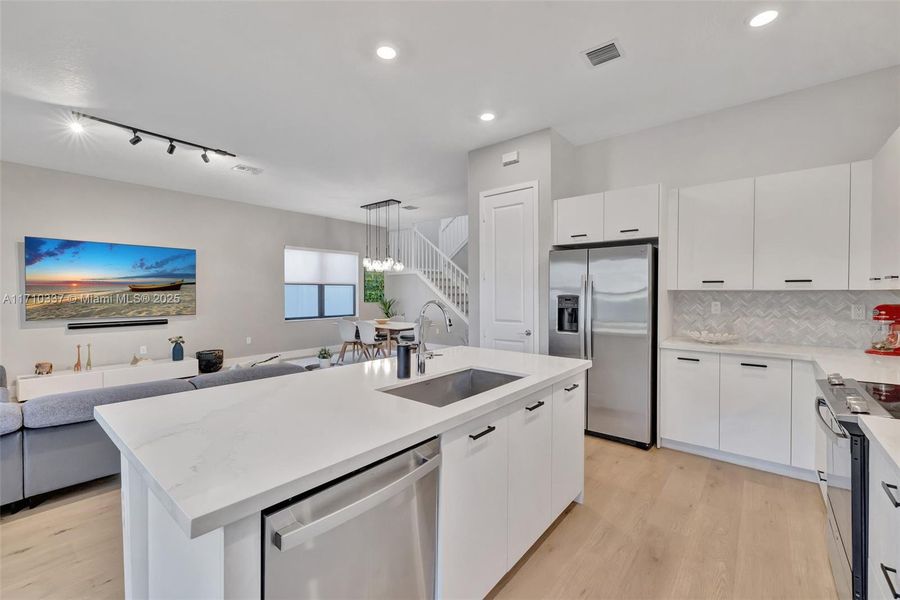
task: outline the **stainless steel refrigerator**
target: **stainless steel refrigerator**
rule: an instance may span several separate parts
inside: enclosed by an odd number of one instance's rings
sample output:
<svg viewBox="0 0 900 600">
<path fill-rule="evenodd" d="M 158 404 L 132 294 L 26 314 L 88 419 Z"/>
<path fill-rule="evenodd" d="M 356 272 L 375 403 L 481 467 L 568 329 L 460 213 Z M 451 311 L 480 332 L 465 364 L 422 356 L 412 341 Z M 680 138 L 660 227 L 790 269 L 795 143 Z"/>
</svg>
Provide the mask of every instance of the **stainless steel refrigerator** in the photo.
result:
<svg viewBox="0 0 900 600">
<path fill-rule="evenodd" d="M 655 367 L 656 357 L 656 248 L 651 244 L 633 245 L 550 251 L 550 293 L 549 354 L 557 356 L 583 358 L 594 361 L 587 374 L 587 403 L 586 430 L 591 433 L 648 448 L 655 443 L 656 401 Z"/>
</svg>

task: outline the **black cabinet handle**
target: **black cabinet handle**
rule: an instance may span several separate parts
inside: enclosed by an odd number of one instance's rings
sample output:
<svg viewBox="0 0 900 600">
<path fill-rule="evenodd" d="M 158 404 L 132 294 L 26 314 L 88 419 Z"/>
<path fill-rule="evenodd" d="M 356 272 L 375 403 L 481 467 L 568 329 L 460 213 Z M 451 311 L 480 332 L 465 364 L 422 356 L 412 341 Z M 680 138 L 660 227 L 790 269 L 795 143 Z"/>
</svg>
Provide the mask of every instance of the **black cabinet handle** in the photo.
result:
<svg viewBox="0 0 900 600">
<path fill-rule="evenodd" d="M 880 281 L 881 279 L 881 277 L 877 277 L 871 277 L 867 280 L 872 281 Z"/>
<path fill-rule="evenodd" d="M 889 484 L 883 481 L 881 483 L 883 489 L 888 496 L 894 508 L 900 508 L 900 501 L 898 501 L 892 490 L 896 491 L 899 488 L 895 485 Z"/>
<path fill-rule="evenodd" d="M 814 281 L 811 279 L 784 279 L 785 283 L 811 283 Z"/>
<path fill-rule="evenodd" d="M 564 391 L 569 392 L 570 392 L 578 388 L 579 386 L 579 384 L 575 383 L 577 384 L 574 384 L 569 387 L 564 388 Z"/>
<path fill-rule="evenodd" d="M 820 482 L 826 482 L 827 480 L 824 476 L 824 472 L 819 470 L 815 471 L 817 472 L 818 478 Z"/>
<path fill-rule="evenodd" d="M 587 234 L 574 234 L 569 236 L 572 238 L 578 238 L 587 237 Z"/>
<path fill-rule="evenodd" d="M 639 230 L 639 228 L 634 228 L 630 229 L 622 229 L 618 231 L 621 233 L 629 233 L 638 232 Z"/>
<path fill-rule="evenodd" d="M 741 362 L 741 366 L 747 367 L 758 368 L 767 368 L 767 365 L 763 364 L 751 363 L 747 363 Z"/>
<path fill-rule="evenodd" d="M 681 357 L 677 357 L 677 360 L 691 362 L 695 362 L 699 363 L 701 359 L 693 358 Z"/>
<path fill-rule="evenodd" d="M 702 280 L 701 283 L 706 284 L 723 284 L 726 282 L 723 280 Z"/>
<path fill-rule="evenodd" d="M 469 437 L 473 440 L 477 440 L 482 437 L 491 433 L 496 430 L 496 426 L 488 426 L 485 430 L 477 434 L 470 434 Z"/>
<path fill-rule="evenodd" d="M 881 562 L 880 566 L 893 598 L 896 599 L 900 599 L 900 595 L 896 590 L 892 579 L 889 573 L 897 574 L 897 570 L 887 566 L 882 563 Z"/>
<path fill-rule="evenodd" d="M 538 401 L 538 402 L 531 406 L 527 406 L 525 407 L 526 411 L 527 411 L 531 412 L 545 405 L 545 401 Z"/>
<path fill-rule="evenodd" d="M 887 275 L 883 277 L 885 278 L 883 279 L 889 279 L 891 280 L 900 279 L 900 275 Z"/>
</svg>

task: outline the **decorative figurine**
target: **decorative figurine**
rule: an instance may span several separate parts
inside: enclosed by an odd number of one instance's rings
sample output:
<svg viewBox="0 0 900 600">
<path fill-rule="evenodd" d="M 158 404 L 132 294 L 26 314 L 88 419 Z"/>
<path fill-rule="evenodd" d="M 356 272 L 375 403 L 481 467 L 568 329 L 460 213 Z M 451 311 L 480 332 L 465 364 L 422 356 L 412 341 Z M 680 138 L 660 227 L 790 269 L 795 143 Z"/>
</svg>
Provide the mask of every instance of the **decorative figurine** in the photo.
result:
<svg viewBox="0 0 900 600">
<path fill-rule="evenodd" d="M 184 350 L 183 348 L 184 340 L 183 336 L 168 337 L 168 341 L 173 344 L 172 353 L 172 361 L 179 361 L 183 360 L 184 356 Z"/>
<path fill-rule="evenodd" d="M 81 346 L 79 343 L 77 346 L 77 359 L 73 369 L 74 372 L 79 372 L 82 370 L 81 355 Z"/>
<path fill-rule="evenodd" d="M 91 347 L 91 346 L 90 342 L 87 345 L 87 353 L 88 351 L 86 366 L 86 370 L 91 372 L 92 368 Z"/>
<path fill-rule="evenodd" d="M 53 366 L 52 362 L 39 362 L 35 364 L 35 375 L 47 375 L 52 374 Z"/>
</svg>

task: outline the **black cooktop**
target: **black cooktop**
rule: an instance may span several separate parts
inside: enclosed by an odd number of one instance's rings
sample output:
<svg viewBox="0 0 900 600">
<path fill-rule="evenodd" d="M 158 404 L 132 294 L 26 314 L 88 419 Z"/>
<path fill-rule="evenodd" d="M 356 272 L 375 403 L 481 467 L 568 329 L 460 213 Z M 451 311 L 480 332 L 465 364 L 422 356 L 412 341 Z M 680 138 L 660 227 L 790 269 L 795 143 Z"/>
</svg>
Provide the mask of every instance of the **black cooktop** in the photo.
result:
<svg viewBox="0 0 900 600">
<path fill-rule="evenodd" d="M 900 385 L 885 384 L 879 383 L 858 381 L 859 385 L 886 410 L 895 418 L 900 419 Z"/>
</svg>

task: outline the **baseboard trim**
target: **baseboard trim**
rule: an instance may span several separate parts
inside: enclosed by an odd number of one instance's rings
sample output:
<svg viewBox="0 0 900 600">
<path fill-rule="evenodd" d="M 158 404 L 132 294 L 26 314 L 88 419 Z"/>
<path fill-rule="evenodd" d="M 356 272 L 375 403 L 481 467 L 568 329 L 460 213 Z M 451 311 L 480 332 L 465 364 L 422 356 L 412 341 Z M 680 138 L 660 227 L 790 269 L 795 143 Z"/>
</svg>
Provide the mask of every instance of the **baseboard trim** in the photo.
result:
<svg viewBox="0 0 900 600">
<path fill-rule="evenodd" d="M 818 479 L 815 471 L 734 454 L 719 450 L 708 448 L 664 438 L 660 438 L 660 447 L 666 448 L 693 454 L 716 460 L 797 479 L 817 483 Z"/>
</svg>

